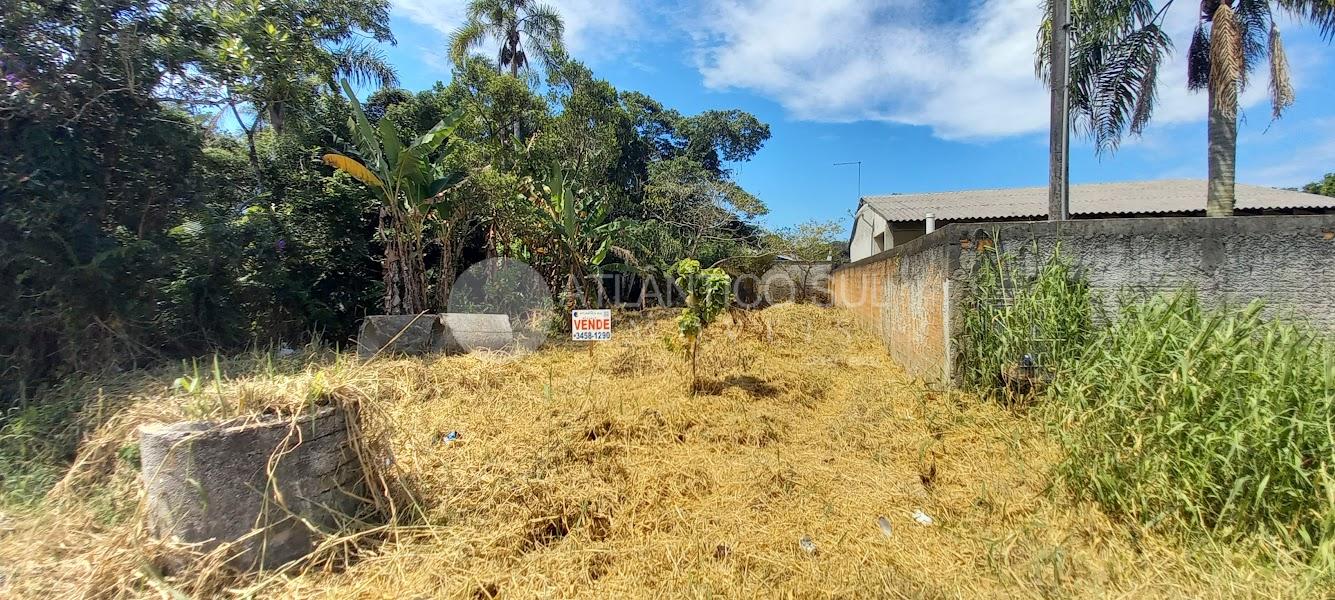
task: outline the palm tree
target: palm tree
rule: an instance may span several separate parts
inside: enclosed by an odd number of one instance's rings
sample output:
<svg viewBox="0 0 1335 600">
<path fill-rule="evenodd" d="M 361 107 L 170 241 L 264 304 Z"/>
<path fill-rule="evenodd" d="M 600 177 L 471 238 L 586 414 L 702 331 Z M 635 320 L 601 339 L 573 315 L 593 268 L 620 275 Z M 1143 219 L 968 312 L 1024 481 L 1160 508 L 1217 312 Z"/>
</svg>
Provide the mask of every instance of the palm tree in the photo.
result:
<svg viewBox="0 0 1335 600">
<path fill-rule="evenodd" d="M 1284 48 L 1274 14 L 1279 9 L 1317 24 L 1326 40 L 1335 39 L 1335 0 L 1199 0 L 1199 21 L 1188 50 L 1187 84 L 1190 90 L 1207 90 L 1209 107 L 1208 134 L 1209 184 L 1207 202 L 1207 216 L 1227 216 L 1233 214 L 1237 139 L 1238 97 L 1255 69 L 1268 59 L 1272 118 L 1277 120 L 1294 100 Z M 1071 108 L 1078 128 L 1095 140 L 1097 152 L 1115 151 L 1124 134 L 1139 135 L 1149 123 L 1156 102 L 1158 71 L 1174 44 L 1161 25 L 1165 14 L 1173 5 L 1175 0 L 1071 0 Z M 1036 69 L 1044 81 L 1049 82 L 1051 21 L 1049 16 L 1040 27 Z M 1048 15 L 1053 0 L 1045 0 Z"/>
<path fill-rule="evenodd" d="M 496 67 L 501 72 L 508 68 L 511 75 L 517 77 L 520 71 L 531 66 L 529 52 L 546 68 L 560 62 L 564 52 L 563 44 L 564 24 L 558 13 L 550 6 L 529 0 L 471 0 L 467 10 L 467 23 L 453 33 L 450 44 L 450 55 L 455 64 L 463 64 L 471 50 L 479 46 L 488 38 L 494 39 L 499 45 Z"/>
</svg>

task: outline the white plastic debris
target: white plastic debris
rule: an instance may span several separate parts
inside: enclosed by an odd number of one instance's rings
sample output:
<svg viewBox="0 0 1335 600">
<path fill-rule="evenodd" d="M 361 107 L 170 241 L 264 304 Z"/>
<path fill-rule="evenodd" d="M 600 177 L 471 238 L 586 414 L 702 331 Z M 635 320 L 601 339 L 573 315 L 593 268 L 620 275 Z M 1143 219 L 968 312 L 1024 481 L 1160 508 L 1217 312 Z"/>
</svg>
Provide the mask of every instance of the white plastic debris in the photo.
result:
<svg viewBox="0 0 1335 600">
<path fill-rule="evenodd" d="M 884 516 L 880 516 L 877 520 L 878 526 L 885 538 L 889 539 L 893 537 L 893 528 L 888 518 Z"/>
<path fill-rule="evenodd" d="M 930 526 L 934 524 L 934 519 L 920 509 L 915 509 L 911 516 L 920 526 Z"/>
</svg>

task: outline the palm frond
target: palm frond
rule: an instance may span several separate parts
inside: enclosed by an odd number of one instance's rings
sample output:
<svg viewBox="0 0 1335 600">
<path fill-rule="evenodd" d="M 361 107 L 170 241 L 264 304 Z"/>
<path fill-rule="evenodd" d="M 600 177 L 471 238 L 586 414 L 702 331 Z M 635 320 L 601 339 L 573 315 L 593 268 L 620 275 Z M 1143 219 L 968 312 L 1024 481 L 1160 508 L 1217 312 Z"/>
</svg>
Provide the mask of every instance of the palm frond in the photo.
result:
<svg viewBox="0 0 1335 600">
<path fill-rule="evenodd" d="M 1036 76 L 1046 85 L 1050 85 L 1051 69 L 1051 59 L 1052 11 L 1051 0 L 1043 0 L 1041 6 L 1044 17 L 1040 24 L 1036 37 L 1035 63 L 1034 67 Z"/>
<path fill-rule="evenodd" d="M 350 157 L 341 154 L 333 153 L 329 153 L 322 156 L 322 161 L 326 164 L 348 174 L 369 186 L 383 188 L 383 182 L 361 163 Z"/>
<path fill-rule="evenodd" d="M 1277 25 L 1272 22 L 1269 40 L 1270 74 L 1270 96 L 1272 107 L 1272 119 L 1279 119 L 1286 108 L 1292 105 L 1295 100 L 1295 93 L 1291 82 L 1288 63 L 1283 43 Z"/>
<path fill-rule="evenodd" d="M 537 41 L 539 45 L 547 46 L 560 45 L 565 33 L 563 20 L 557 11 L 550 5 L 539 3 L 528 6 L 525 15 L 521 22 L 521 27 L 526 35 L 531 39 Z"/>
<path fill-rule="evenodd" d="M 1155 100 L 1158 66 L 1164 58 L 1171 44 L 1167 35 L 1154 24 L 1128 35 L 1123 42 L 1111 49 L 1103 68 L 1097 75 L 1092 102 L 1093 111 L 1090 118 L 1094 138 L 1099 152 L 1117 150 L 1124 132 L 1130 127 L 1138 134 L 1148 124 Z"/>
<path fill-rule="evenodd" d="M 1317 26 L 1327 41 L 1335 41 L 1335 1 L 1329 0 L 1276 0 L 1278 5 L 1290 13 Z"/>
<path fill-rule="evenodd" d="M 463 65 L 473 48 L 480 44 L 487 34 L 485 27 L 480 21 L 470 20 L 464 25 L 454 31 L 450 38 L 449 56 L 456 65 Z"/>
<path fill-rule="evenodd" d="M 1157 97 L 1157 79 L 1159 67 L 1173 45 L 1158 23 L 1162 15 L 1151 0 L 1073 0 L 1071 8 L 1072 24 L 1070 69 L 1072 114 L 1078 131 L 1093 138 L 1099 153 L 1116 149 L 1125 133 L 1139 134 L 1149 122 Z M 1050 23 L 1044 23 L 1038 34 L 1039 47 L 1036 54 L 1036 69 L 1043 78 L 1050 69 L 1046 43 L 1050 38 Z"/>
<path fill-rule="evenodd" d="M 341 47 L 332 52 L 335 66 L 335 75 L 340 78 L 348 78 L 358 85 L 372 84 L 378 87 L 390 87 L 397 86 L 399 82 L 397 71 L 389 62 L 383 51 L 368 42 Z"/>
<path fill-rule="evenodd" d="M 1237 111 L 1238 90 L 1241 84 L 1242 69 L 1245 65 L 1241 26 L 1233 9 L 1225 2 L 1221 2 L 1211 21 L 1210 87 L 1218 110 L 1231 114 Z"/>
<path fill-rule="evenodd" d="M 1137 97 L 1131 120 L 1130 131 L 1132 135 L 1140 136 L 1148 124 L 1152 115 L 1153 108 L 1157 101 L 1157 76 L 1160 59 L 1156 59 L 1149 62 L 1138 84 Z"/>
<path fill-rule="evenodd" d="M 1195 91 L 1208 89 L 1210 78 L 1210 38 L 1203 21 L 1196 29 L 1188 53 L 1188 89 Z"/>
<path fill-rule="evenodd" d="M 1252 71 L 1264 61 L 1268 52 L 1268 38 L 1271 30 L 1272 20 L 1270 9 L 1270 0 L 1238 0 L 1234 12 L 1240 31 L 1239 38 L 1243 63 L 1239 73 L 1239 91 L 1246 88 Z"/>
</svg>

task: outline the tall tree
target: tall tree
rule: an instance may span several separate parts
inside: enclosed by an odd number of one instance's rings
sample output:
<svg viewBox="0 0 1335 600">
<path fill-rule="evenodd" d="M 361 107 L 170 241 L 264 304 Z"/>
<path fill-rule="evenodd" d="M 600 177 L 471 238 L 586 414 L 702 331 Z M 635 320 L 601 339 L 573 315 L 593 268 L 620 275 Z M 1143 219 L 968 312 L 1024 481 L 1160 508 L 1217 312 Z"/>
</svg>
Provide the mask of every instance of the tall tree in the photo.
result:
<svg viewBox="0 0 1335 600">
<path fill-rule="evenodd" d="M 161 308 L 154 281 L 164 269 L 171 242 L 163 232 L 194 204 L 201 141 L 198 126 L 185 113 L 162 106 L 152 98 L 163 81 L 180 74 L 201 39 L 197 23 L 182 13 L 184 3 L 131 0 L 108 2 L 51 2 L 26 0 L 4 2 L 0 15 L 0 280 L 7 282 L 0 289 L 0 412 L 11 394 L 20 397 L 38 382 L 76 368 L 92 370 L 106 364 L 128 365 L 153 356 L 174 340 L 162 334 Z"/>
<path fill-rule="evenodd" d="M 490 38 L 499 45 L 496 66 L 498 71 L 509 70 L 513 77 L 531 65 L 530 52 L 545 68 L 558 65 L 564 55 L 563 37 L 564 25 L 558 13 L 550 6 L 529 0 L 471 0 L 467 10 L 467 22 L 453 34 L 450 43 L 450 55 L 456 64 L 463 65 L 469 53 Z"/>
<path fill-rule="evenodd" d="M 496 65 L 498 73 L 508 69 L 512 77 L 518 78 L 520 72 L 531 67 L 530 52 L 542 66 L 551 69 L 563 62 L 565 54 L 563 42 L 564 24 L 559 14 L 550 6 L 529 0 L 471 0 L 467 10 L 467 22 L 452 35 L 450 42 L 450 55 L 455 64 L 461 66 L 466 64 L 469 53 L 491 37 L 499 46 Z M 520 138 L 521 119 L 516 114 L 511 123 L 513 138 Z"/>
<path fill-rule="evenodd" d="M 1268 60 L 1272 117 L 1278 119 L 1294 99 L 1284 48 L 1274 14 L 1279 9 L 1316 24 L 1327 40 L 1335 39 L 1335 0 L 1200 0 L 1198 24 L 1189 46 L 1187 84 L 1191 90 L 1207 90 L 1209 107 L 1208 136 L 1209 187 L 1207 201 L 1207 216 L 1227 216 L 1233 213 L 1237 143 L 1238 98 L 1253 72 Z M 1099 152 L 1114 151 L 1126 134 L 1139 135 L 1150 122 L 1156 101 L 1159 70 L 1174 45 L 1161 23 L 1175 0 L 1072 0 L 1071 58 L 1071 103 L 1077 126 L 1094 139 Z M 1036 68 L 1042 80 L 1049 81 L 1051 23 L 1049 18 L 1040 26 Z"/>
<path fill-rule="evenodd" d="M 263 124 L 281 134 L 290 113 L 310 106 L 321 92 L 339 93 L 337 81 L 345 77 L 359 84 L 390 86 L 397 84 L 397 74 L 375 43 L 395 41 L 388 27 L 388 0 L 284 0 L 266 3 L 253 0 L 223 0 L 197 10 L 199 20 L 210 37 L 210 43 L 202 47 L 195 69 L 171 83 L 171 95 L 189 104 L 214 106 L 228 113 L 245 134 L 257 188 L 263 188 L 263 177 L 256 149 L 256 135 Z"/>
</svg>

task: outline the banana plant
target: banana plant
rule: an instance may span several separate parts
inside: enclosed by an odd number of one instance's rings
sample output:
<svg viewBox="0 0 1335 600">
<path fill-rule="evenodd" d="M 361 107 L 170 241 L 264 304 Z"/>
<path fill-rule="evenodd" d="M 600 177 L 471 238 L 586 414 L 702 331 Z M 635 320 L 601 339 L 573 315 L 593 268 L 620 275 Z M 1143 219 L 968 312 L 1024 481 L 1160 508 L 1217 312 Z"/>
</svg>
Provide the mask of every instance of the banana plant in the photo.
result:
<svg viewBox="0 0 1335 600">
<path fill-rule="evenodd" d="M 454 151 L 451 137 L 462 118 L 461 110 L 449 114 L 426 133 L 406 145 L 392 120 L 382 117 L 375 126 L 370 123 L 347 80 L 342 80 L 342 86 L 351 105 L 352 113 L 348 121 L 355 147 L 351 154 L 327 153 L 322 156 L 323 162 L 353 177 L 372 189 L 381 202 L 380 236 L 385 244 L 384 279 L 386 290 L 384 309 L 387 314 L 414 314 L 427 310 L 427 291 L 424 238 L 435 220 L 443 218 L 444 197 L 464 180 L 464 175 L 447 169 L 443 160 Z"/>
<path fill-rule="evenodd" d="M 557 250 L 557 258 L 566 277 L 565 288 L 570 302 L 575 302 L 580 289 L 580 282 L 589 271 L 602 265 L 613 246 L 617 234 L 625 228 L 625 221 L 609 219 L 610 205 L 600 196 L 572 186 L 560 168 L 554 168 L 544 184 L 534 186 L 531 195 L 540 220 L 548 231 Z"/>
</svg>

